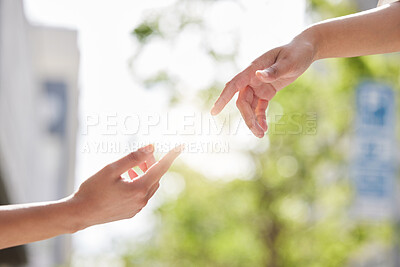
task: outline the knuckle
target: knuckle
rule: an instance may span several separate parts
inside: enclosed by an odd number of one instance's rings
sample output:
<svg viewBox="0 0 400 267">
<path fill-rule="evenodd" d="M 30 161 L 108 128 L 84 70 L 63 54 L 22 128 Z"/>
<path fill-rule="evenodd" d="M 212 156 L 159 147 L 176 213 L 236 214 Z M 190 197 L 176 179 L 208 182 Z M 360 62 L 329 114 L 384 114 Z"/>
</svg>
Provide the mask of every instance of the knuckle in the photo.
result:
<svg viewBox="0 0 400 267">
<path fill-rule="evenodd" d="M 109 175 L 115 172 L 115 165 L 113 164 L 109 164 L 107 165 L 103 168 L 103 172 L 107 175 Z"/>
<path fill-rule="evenodd" d="M 257 59 L 252 62 L 251 63 L 249 67 L 249 68 L 257 70 L 257 69 L 261 69 L 262 68 L 262 64 L 260 60 L 258 59 Z"/>
</svg>

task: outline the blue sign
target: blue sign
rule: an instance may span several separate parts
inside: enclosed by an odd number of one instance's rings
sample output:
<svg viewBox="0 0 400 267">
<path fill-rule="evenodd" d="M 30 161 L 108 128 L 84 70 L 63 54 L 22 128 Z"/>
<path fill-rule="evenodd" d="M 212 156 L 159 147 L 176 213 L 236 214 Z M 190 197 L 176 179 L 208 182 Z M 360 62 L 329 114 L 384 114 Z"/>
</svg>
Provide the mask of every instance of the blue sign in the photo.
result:
<svg viewBox="0 0 400 267">
<path fill-rule="evenodd" d="M 352 167 L 356 193 L 355 202 L 355 212 L 366 219 L 372 219 L 387 218 L 393 216 L 394 206 L 394 195 L 396 168 L 396 148 L 395 127 L 396 123 L 395 108 L 395 99 L 393 91 L 390 87 L 384 84 L 373 82 L 364 82 L 358 87 L 356 96 L 357 106 L 357 111 L 355 125 L 355 134 L 353 168 Z"/>
</svg>

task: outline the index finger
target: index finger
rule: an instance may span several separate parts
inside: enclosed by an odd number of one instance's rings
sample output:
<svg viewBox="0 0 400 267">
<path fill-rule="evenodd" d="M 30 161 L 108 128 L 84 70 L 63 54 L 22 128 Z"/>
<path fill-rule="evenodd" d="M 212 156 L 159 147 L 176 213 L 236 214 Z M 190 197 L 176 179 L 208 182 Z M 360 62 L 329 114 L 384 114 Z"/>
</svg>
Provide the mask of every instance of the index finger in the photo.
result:
<svg viewBox="0 0 400 267">
<path fill-rule="evenodd" d="M 160 160 L 151 166 L 148 170 L 140 179 L 143 179 L 145 184 L 146 183 L 150 186 L 158 182 L 161 178 L 168 170 L 176 158 L 180 155 L 184 148 L 184 145 L 180 145 L 171 150 Z"/>
<path fill-rule="evenodd" d="M 215 115 L 219 114 L 226 105 L 233 97 L 236 93 L 237 92 L 244 88 L 248 85 L 250 80 L 248 68 L 242 72 L 235 76 L 232 80 L 227 83 L 221 94 L 215 103 L 211 111 L 211 115 Z"/>
<path fill-rule="evenodd" d="M 132 168 L 144 162 L 153 154 L 154 150 L 154 146 L 151 144 L 144 147 L 143 147 L 136 151 L 130 153 L 124 157 L 110 164 L 109 165 L 114 174 L 120 175 L 122 174 L 131 168 Z"/>
</svg>

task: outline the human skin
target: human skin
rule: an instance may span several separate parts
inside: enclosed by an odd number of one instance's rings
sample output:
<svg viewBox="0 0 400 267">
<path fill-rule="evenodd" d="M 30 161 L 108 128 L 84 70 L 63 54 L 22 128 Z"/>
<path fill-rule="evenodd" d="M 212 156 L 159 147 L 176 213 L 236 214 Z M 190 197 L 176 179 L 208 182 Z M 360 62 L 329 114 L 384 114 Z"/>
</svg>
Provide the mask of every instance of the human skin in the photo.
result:
<svg viewBox="0 0 400 267">
<path fill-rule="evenodd" d="M 147 203 L 159 187 L 159 182 L 184 147 L 180 146 L 167 153 L 160 161 L 156 162 L 153 153 L 155 148 L 151 144 L 129 154 L 117 161 L 108 165 L 81 184 L 79 188 L 73 195 L 57 201 L 37 203 L 0 206 L 0 249 L 50 238 L 61 234 L 74 233 L 93 225 L 131 218 L 137 214 Z M 131 169 L 138 165 L 145 173 L 140 177 Z M 122 179 L 121 175 L 128 171 L 131 180 Z"/>
<path fill-rule="evenodd" d="M 277 92 L 293 82 L 306 71 L 313 62 L 320 59 L 342 57 L 353 57 L 365 55 L 388 53 L 400 51 L 400 2 L 396 2 L 389 5 L 382 6 L 368 11 L 324 21 L 311 26 L 298 35 L 288 44 L 270 50 L 255 60 L 245 69 L 228 82 L 211 110 L 212 115 L 219 114 L 236 93 L 240 92 L 236 104 L 246 124 L 255 136 L 262 138 L 267 130 L 266 111 L 268 104 Z"/>
</svg>

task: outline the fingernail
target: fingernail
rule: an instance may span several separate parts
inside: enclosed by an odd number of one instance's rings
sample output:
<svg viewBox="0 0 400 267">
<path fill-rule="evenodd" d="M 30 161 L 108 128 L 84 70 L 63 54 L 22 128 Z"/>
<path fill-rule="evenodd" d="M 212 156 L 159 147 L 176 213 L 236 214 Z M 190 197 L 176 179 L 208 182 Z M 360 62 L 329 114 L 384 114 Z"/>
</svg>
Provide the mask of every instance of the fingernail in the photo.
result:
<svg viewBox="0 0 400 267">
<path fill-rule="evenodd" d="M 256 137 L 261 138 L 264 136 L 264 132 L 260 132 L 260 131 L 257 126 L 257 122 L 254 120 L 253 119 L 251 130 Z"/>
<path fill-rule="evenodd" d="M 269 78 L 270 72 L 268 69 L 263 69 L 265 70 L 259 70 L 258 72 L 265 78 Z"/>
<path fill-rule="evenodd" d="M 151 153 L 154 151 L 154 145 L 152 144 L 150 144 L 146 146 L 139 149 L 140 152 Z"/>
<path fill-rule="evenodd" d="M 263 134 L 259 133 L 261 132 L 256 131 L 254 132 L 253 132 L 256 137 L 261 138 L 263 137 Z"/>
<path fill-rule="evenodd" d="M 259 73 L 264 74 L 268 74 L 267 69 L 262 69 L 264 70 L 258 70 Z"/>
</svg>

